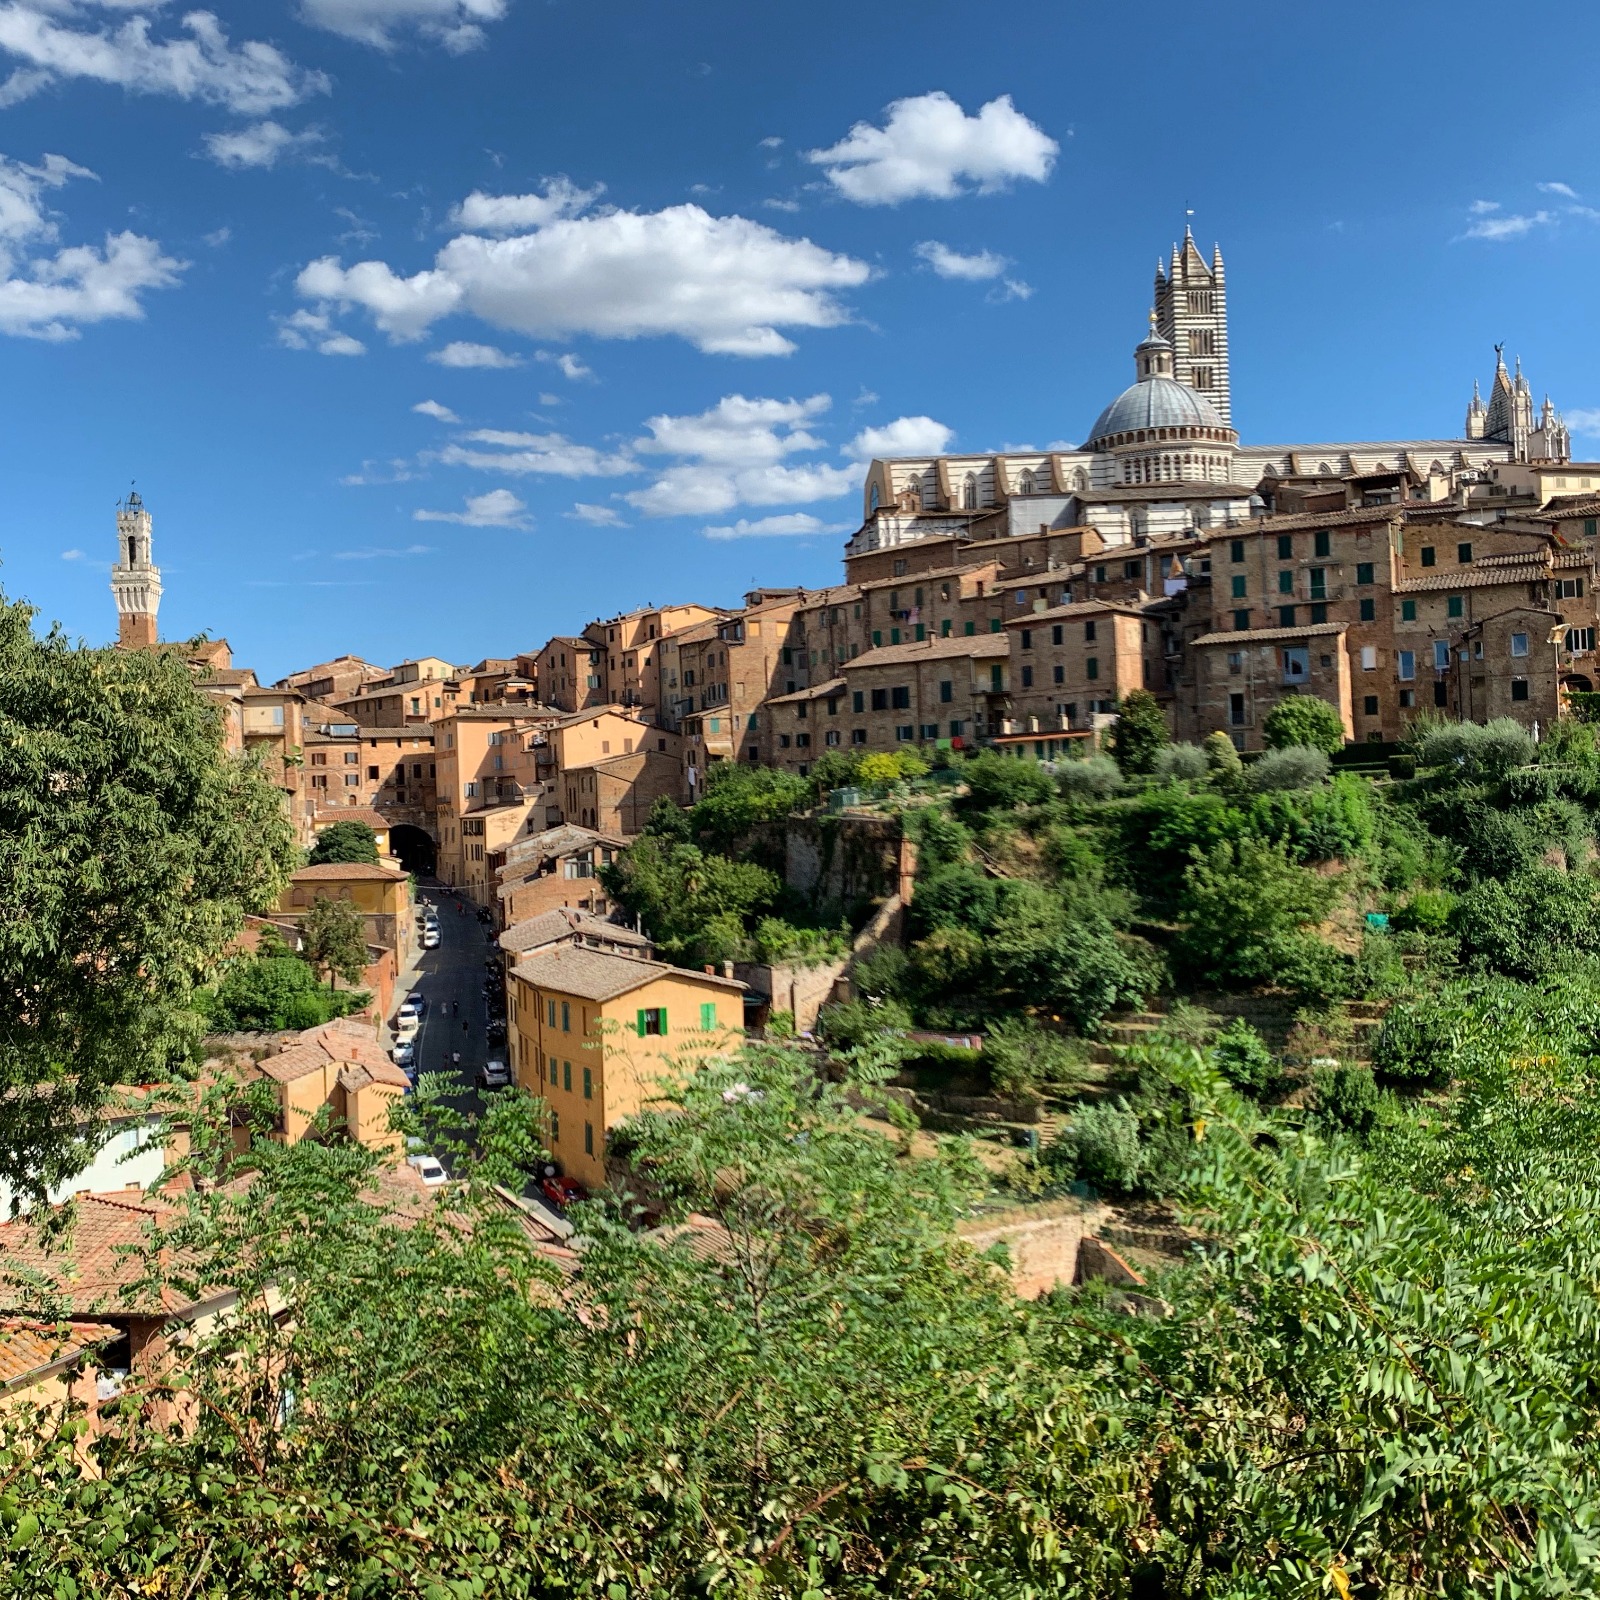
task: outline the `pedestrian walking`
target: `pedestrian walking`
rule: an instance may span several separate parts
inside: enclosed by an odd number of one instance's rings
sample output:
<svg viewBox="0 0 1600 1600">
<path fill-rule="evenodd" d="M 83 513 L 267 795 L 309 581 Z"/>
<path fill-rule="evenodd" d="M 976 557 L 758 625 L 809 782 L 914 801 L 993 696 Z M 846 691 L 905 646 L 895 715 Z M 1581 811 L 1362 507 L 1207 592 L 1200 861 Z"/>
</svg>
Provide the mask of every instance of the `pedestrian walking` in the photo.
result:
<svg viewBox="0 0 1600 1600">
<path fill-rule="evenodd" d="M 466 1033 L 470 1032 L 470 1022 L 467 1020 L 463 1020 L 463 1032 Z"/>
<path fill-rule="evenodd" d="M 455 1066 L 459 1066 L 461 1059 L 460 1051 L 452 1052 L 452 1064 Z"/>
<path fill-rule="evenodd" d="M 459 1001 L 452 1001 L 452 1014 L 455 1016 L 459 1016 Z"/>
</svg>

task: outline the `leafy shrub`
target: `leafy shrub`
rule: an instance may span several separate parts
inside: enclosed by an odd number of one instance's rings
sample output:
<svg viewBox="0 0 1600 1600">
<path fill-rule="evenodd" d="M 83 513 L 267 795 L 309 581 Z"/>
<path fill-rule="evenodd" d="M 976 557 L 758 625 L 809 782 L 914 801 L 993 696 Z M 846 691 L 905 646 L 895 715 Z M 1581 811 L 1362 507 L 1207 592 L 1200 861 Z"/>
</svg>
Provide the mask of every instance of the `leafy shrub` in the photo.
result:
<svg viewBox="0 0 1600 1600">
<path fill-rule="evenodd" d="M 759 823 L 779 820 L 808 805 L 812 792 L 808 780 L 768 767 L 730 761 L 714 762 L 707 770 L 704 796 L 691 808 L 691 824 L 695 837 L 702 845 L 721 850 L 734 845 Z"/>
<path fill-rule="evenodd" d="M 1271 749 L 1251 766 L 1248 773 L 1249 786 L 1258 792 L 1310 790 L 1319 787 L 1327 780 L 1330 768 L 1327 754 L 1320 750 L 1302 746 Z"/>
<path fill-rule="evenodd" d="M 1533 762 L 1537 748 L 1530 733 L 1510 718 L 1500 718 L 1487 724 L 1420 722 L 1414 726 L 1409 742 L 1419 770 L 1431 770 L 1438 775 L 1466 782 L 1500 782 L 1513 770 Z"/>
<path fill-rule="evenodd" d="M 818 1017 L 818 1031 L 831 1048 L 838 1050 L 855 1049 L 872 1040 L 903 1032 L 911 1026 L 910 1012 L 895 1000 L 855 1000 L 825 1005 Z"/>
<path fill-rule="evenodd" d="M 1072 802 L 1088 803 L 1106 800 L 1120 791 L 1124 783 L 1122 771 L 1109 756 L 1092 756 L 1082 760 L 1065 762 L 1057 771 L 1056 783 L 1062 796 Z"/>
<path fill-rule="evenodd" d="M 1084 1056 L 1082 1044 L 1044 1028 L 1030 1018 L 1011 1016 L 994 1023 L 985 1034 L 983 1055 L 991 1083 L 999 1096 L 1021 1099 L 1032 1097 L 1047 1088 L 1058 1092 L 1075 1090 L 1084 1080 Z"/>
<path fill-rule="evenodd" d="M 209 1025 L 217 1031 L 298 1030 L 313 1027 L 361 1009 L 371 997 L 359 990 L 334 991 L 322 983 L 309 964 L 291 953 L 241 957 L 228 967 L 213 993 L 203 1003 Z"/>
<path fill-rule="evenodd" d="M 918 844 L 918 874 L 926 874 L 937 868 L 966 860 L 972 843 L 972 835 L 965 825 L 941 805 L 930 805 L 905 811 L 903 825 Z"/>
<path fill-rule="evenodd" d="M 676 842 L 689 843 L 692 833 L 689 812 L 668 796 L 662 794 L 654 803 L 648 816 L 643 831 L 645 835 Z"/>
<path fill-rule="evenodd" d="M 1001 756 L 991 752 L 985 752 L 966 764 L 962 773 L 967 785 L 966 805 L 974 810 L 1014 809 L 1019 806 L 1038 804 L 1050 798 L 1054 788 L 1050 776 L 1039 764 L 1031 759 Z"/>
<path fill-rule="evenodd" d="M 1442 933 L 1448 928 L 1456 899 L 1448 893 L 1424 889 L 1415 892 L 1407 903 L 1391 913 L 1390 924 L 1394 930 L 1404 932 Z"/>
<path fill-rule="evenodd" d="M 1157 699 L 1148 690 L 1134 689 L 1124 696 L 1119 705 L 1117 718 L 1106 737 L 1108 750 L 1125 775 L 1146 775 L 1152 771 L 1158 752 L 1168 743 L 1169 737 L 1166 717 Z"/>
<path fill-rule="evenodd" d="M 1057 824 L 1047 829 L 1041 838 L 1041 853 L 1046 863 L 1057 878 L 1098 885 L 1103 875 L 1103 859 L 1096 840 L 1067 825 Z"/>
<path fill-rule="evenodd" d="M 1270 750 L 1309 748 L 1331 755 L 1344 748 L 1345 737 L 1342 719 L 1332 705 L 1316 696 L 1296 694 L 1280 699 L 1264 720 L 1262 731 L 1265 745 Z"/>
<path fill-rule="evenodd" d="M 808 781 L 818 795 L 826 794 L 831 789 L 857 784 L 862 755 L 843 750 L 827 749 L 811 766 Z"/>
<path fill-rule="evenodd" d="M 1387 1013 L 1372 1048 L 1373 1069 L 1387 1079 L 1424 1086 L 1442 1086 L 1450 1081 L 1467 1037 L 1475 1022 L 1472 1008 L 1453 995 L 1395 1004 Z"/>
<path fill-rule="evenodd" d="M 905 950 L 895 945 L 882 945 L 854 963 L 850 971 L 850 980 L 857 993 L 863 996 L 877 998 L 890 998 L 900 996 L 905 985 L 910 965 L 910 958 Z"/>
<path fill-rule="evenodd" d="M 927 763 L 914 751 L 907 750 L 898 752 L 875 752 L 861 757 L 856 780 L 865 786 L 887 787 L 908 779 L 926 775 L 929 769 Z"/>
<path fill-rule="evenodd" d="M 802 966 L 817 966 L 841 959 L 849 950 L 849 940 L 845 930 L 796 927 L 778 917 L 764 917 L 757 923 L 753 937 L 755 959 L 770 963 L 785 963 Z"/>
<path fill-rule="evenodd" d="M 378 855 L 375 831 L 365 823 L 352 820 L 334 822 L 319 834 L 307 857 L 307 865 L 330 863 L 377 863 Z"/>
<path fill-rule="evenodd" d="M 1198 781 L 1206 777 L 1209 771 L 1209 764 L 1205 750 L 1193 744 L 1180 743 L 1167 746 L 1157 752 L 1152 769 L 1153 774 L 1159 781 L 1170 782 Z"/>
<path fill-rule="evenodd" d="M 1148 790 L 1131 803 L 1118 807 L 1112 819 L 1118 832 L 1113 845 L 1117 879 L 1138 892 L 1157 915 L 1170 914 L 1176 905 L 1184 878 L 1197 851 L 1205 853 L 1236 838 L 1241 830 L 1241 817 L 1220 793 L 1167 786 Z"/>
<path fill-rule="evenodd" d="M 1143 1163 L 1139 1118 L 1135 1112 L 1123 1104 L 1100 1103 L 1079 1108 L 1052 1146 L 1052 1165 L 1107 1192 L 1128 1193 L 1137 1185 Z"/>
<path fill-rule="evenodd" d="M 1381 1099 L 1372 1069 L 1359 1063 L 1317 1068 L 1313 1081 L 1313 1105 L 1316 1118 L 1329 1127 L 1358 1135 L 1368 1134 L 1376 1118 Z"/>
<path fill-rule="evenodd" d="M 1240 781 L 1243 771 L 1243 762 L 1234 743 L 1225 732 L 1218 730 L 1207 736 L 1202 746 L 1206 756 L 1212 781 L 1224 787 L 1230 787 Z"/>
<path fill-rule="evenodd" d="M 1217 1034 L 1220 1018 L 1202 1005 L 1179 998 L 1171 1004 L 1161 1025 L 1161 1033 L 1168 1038 L 1197 1049 L 1205 1048 Z"/>
<path fill-rule="evenodd" d="M 1505 882 L 1485 880 L 1463 894 L 1451 914 L 1451 929 L 1461 941 L 1462 953 L 1493 972 L 1530 981 L 1590 956 L 1600 939 L 1600 884 L 1588 877 L 1569 874 L 1547 866 L 1537 866 Z"/>
<path fill-rule="evenodd" d="M 1243 1018 L 1235 1018 L 1217 1037 L 1211 1049 L 1218 1068 L 1235 1087 L 1253 1095 L 1261 1095 L 1275 1086 L 1281 1074 L 1277 1061 L 1261 1036 Z"/>
</svg>

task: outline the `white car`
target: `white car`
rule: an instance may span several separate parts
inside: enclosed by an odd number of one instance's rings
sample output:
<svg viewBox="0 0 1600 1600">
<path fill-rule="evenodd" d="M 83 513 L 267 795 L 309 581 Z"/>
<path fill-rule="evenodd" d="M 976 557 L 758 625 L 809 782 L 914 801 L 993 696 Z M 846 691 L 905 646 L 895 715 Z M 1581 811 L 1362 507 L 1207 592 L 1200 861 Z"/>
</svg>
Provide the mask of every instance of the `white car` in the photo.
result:
<svg viewBox="0 0 1600 1600">
<path fill-rule="evenodd" d="M 392 1026 L 397 1043 L 406 1042 L 414 1040 L 419 1030 L 419 1017 L 415 1014 L 400 1013 L 394 1020 Z"/>
<path fill-rule="evenodd" d="M 411 1068 L 415 1060 L 415 1040 L 412 1038 L 398 1041 L 390 1054 L 395 1065 L 403 1069 Z"/>
<path fill-rule="evenodd" d="M 422 942 L 423 948 L 429 950 L 438 948 L 441 943 L 441 936 L 439 931 L 435 926 L 425 931 Z"/>
<path fill-rule="evenodd" d="M 420 992 L 414 991 L 405 998 L 399 1009 L 399 1015 L 411 1015 L 420 1019 L 426 1008 L 424 998 Z"/>
<path fill-rule="evenodd" d="M 449 1182 L 449 1175 L 438 1159 L 430 1155 L 412 1155 L 407 1157 L 407 1164 L 415 1170 L 423 1184 L 429 1187 L 439 1187 Z"/>
</svg>

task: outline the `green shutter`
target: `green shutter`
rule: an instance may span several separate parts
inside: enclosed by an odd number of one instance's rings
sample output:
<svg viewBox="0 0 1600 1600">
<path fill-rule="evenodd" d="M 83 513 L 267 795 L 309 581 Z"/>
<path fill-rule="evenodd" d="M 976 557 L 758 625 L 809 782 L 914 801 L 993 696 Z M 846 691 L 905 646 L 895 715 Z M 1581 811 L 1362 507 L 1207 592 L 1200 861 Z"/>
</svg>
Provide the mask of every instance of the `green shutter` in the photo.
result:
<svg viewBox="0 0 1600 1600">
<path fill-rule="evenodd" d="M 700 1024 L 702 1031 L 712 1031 L 716 1025 L 716 1007 L 714 1002 L 704 1002 L 700 1006 L 701 1020 Z"/>
<path fill-rule="evenodd" d="M 636 1031 L 638 1036 L 642 1038 L 646 1036 L 646 1011 L 641 1008 L 636 1012 Z"/>
</svg>

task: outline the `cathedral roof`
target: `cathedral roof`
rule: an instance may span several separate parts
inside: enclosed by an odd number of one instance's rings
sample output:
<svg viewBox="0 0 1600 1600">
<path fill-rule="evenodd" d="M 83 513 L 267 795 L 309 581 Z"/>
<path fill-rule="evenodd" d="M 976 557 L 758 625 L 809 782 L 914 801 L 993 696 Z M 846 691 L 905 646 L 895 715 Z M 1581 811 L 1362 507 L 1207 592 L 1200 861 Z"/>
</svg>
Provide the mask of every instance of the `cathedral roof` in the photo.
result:
<svg viewBox="0 0 1600 1600">
<path fill-rule="evenodd" d="M 1173 378 L 1153 376 L 1131 385 L 1101 413 L 1091 430 L 1087 443 L 1092 448 L 1096 442 L 1109 436 L 1140 429 L 1168 427 L 1224 429 L 1228 426 L 1211 402 L 1198 392 Z"/>
</svg>

